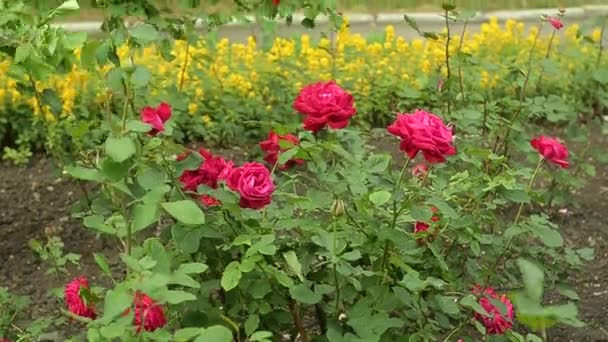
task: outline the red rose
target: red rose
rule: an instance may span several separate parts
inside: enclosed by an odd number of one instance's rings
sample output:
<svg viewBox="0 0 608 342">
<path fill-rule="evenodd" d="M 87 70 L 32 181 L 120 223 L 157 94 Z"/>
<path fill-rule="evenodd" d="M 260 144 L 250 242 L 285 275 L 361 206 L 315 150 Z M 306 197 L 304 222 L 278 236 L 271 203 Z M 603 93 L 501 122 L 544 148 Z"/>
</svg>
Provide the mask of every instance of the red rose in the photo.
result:
<svg viewBox="0 0 608 342">
<path fill-rule="evenodd" d="M 424 163 L 419 163 L 413 167 L 411 171 L 413 176 L 420 179 L 423 179 L 427 173 L 428 172 L 428 168 L 426 164 Z"/>
<path fill-rule="evenodd" d="M 259 143 L 261 148 L 266 154 L 263 159 L 271 165 L 274 166 L 277 162 L 280 153 L 284 152 L 292 148 L 292 146 L 296 146 L 300 143 L 299 139 L 295 136 L 291 134 L 279 135 L 272 131 L 269 132 L 268 139 Z M 284 164 L 277 167 L 281 170 L 286 170 L 296 165 L 304 164 L 304 160 L 300 159 L 291 159 Z M 291 145 L 290 147 L 281 148 L 281 142 L 285 142 Z"/>
<path fill-rule="evenodd" d="M 512 303 L 507 299 L 505 295 L 499 295 L 491 288 L 482 289 L 481 287 L 477 286 L 471 291 L 477 295 L 483 295 L 479 300 L 480 307 L 481 305 L 490 316 L 487 316 L 479 313 L 475 313 L 475 318 L 485 326 L 488 334 L 503 334 L 512 327 L 513 319 L 514 315 Z M 505 313 L 491 301 L 498 301 L 502 303 L 506 309 Z"/>
<path fill-rule="evenodd" d="M 97 318 L 93 303 L 87 303 L 81 294 L 82 289 L 89 291 L 89 284 L 87 278 L 81 276 L 74 279 L 65 286 L 64 291 L 64 301 L 70 312 L 76 315 L 93 319 Z"/>
<path fill-rule="evenodd" d="M 234 169 L 228 178 L 227 184 L 230 188 L 240 194 L 240 206 L 244 208 L 260 209 L 271 203 L 272 195 L 275 189 L 275 186 L 271 177 L 270 171 L 262 164 L 257 162 L 249 162 L 240 167 Z"/>
<path fill-rule="evenodd" d="M 146 123 L 153 127 L 149 134 L 154 135 L 164 131 L 164 123 L 169 120 L 172 114 L 171 106 L 165 102 L 161 102 L 158 107 L 154 108 L 147 106 L 142 110 L 141 115 L 141 120 Z"/>
<path fill-rule="evenodd" d="M 218 189 L 218 182 L 227 178 L 233 167 L 233 162 L 227 161 L 219 156 L 215 156 L 205 149 L 201 149 L 199 152 L 204 159 L 198 169 L 194 170 L 185 170 L 182 174 L 179 179 L 184 190 L 189 191 L 196 192 L 199 186 L 203 184 L 213 189 Z"/>
<path fill-rule="evenodd" d="M 415 224 L 414 229 L 414 233 L 416 234 L 422 232 L 428 232 L 430 226 L 431 225 L 423 222 L 417 221 Z M 440 220 L 439 216 L 435 215 L 438 211 L 439 210 L 435 207 L 431 207 L 431 211 L 433 212 L 433 215 L 431 219 L 432 222 L 436 222 Z M 435 233 L 431 236 L 428 238 L 432 241 L 437 236 L 438 232 L 436 230 Z M 425 243 L 425 239 L 417 239 L 417 244 L 421 245 Z"/>
<path fill-rule="evenodd" d="M 569 153 L 567 147 L 561 143 L 559 139 L 551 137 L 541 136 L 531 140 L 531 146 L 535 149 L 540 153 L 542 157 L 551 162 L 558 165 L 563 168 L 569 168 L 569 163 L 567 160 Z"/>
<path fill-rule="evenodd" d="M 281 0 L 272 0 L 272 4 L 276 6 L 277 6 L 279 5 Z"/>
<path fill-rule="evenodd" d="M 217 199 L 215 197 L 208 195 L 204 194 L 200 196 L 200 201 L 203 205 L 208 207 L 217 206 L 221 204 L 221 202 Z"/>
<path fill-rule="evenodd" d="M 558 30 L 562 29 L 564 25 L 563 24 L 559 18 L 552 17 L 548 17 L 547 19 L 552 26 L 557 30 Z"/>
<path fill-rule="evenodd" d="M 146 331 L 153 331 L 164 326 L 167 323 L 162 306 L 155 303 L 153 299 L 141 292 L 136 292 L 134 304 L 135 308 L 134 323 L 139 333 L 142 329 Z"/>
<path fill-rule="evenodd" d="M 451 129 L 445 125 L 441 119 L 433 114 L 421 110 L 417 110 L 412 114 L 399 114 L 394 123 L 387 128 L 388 132 L 401 138 L 400 149 L 406 152 L 410 158 L 414 158 L 421 151 L 425 159 L 430 163 L 441 163 L 446 161 L 446 156 L 448 156 L 456 154 L 456 148 L 452 145 L 454 138 Z"/>
<path fill-rule="evenodd" d="M 350 118 L 356 114 L 356 110 L 353 106 L 353 99 L 352 95 L 345 91 L 333 81 L 325 83 L 321 82 L 309 85 L 302 89 L 295 100 L 293 105 L 296 110 L 305 116 L 304 123 L 304 129 L 314 132 L 319 131 L 327 125 L 334 129 L 340 129 L 347 126 Z"/>
</svg>

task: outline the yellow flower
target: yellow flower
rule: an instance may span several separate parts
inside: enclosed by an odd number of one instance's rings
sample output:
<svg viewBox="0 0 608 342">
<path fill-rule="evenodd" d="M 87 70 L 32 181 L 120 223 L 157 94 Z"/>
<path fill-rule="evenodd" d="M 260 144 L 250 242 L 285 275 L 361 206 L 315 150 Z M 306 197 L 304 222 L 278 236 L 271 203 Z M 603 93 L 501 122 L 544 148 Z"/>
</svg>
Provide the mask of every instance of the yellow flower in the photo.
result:
<svg viewBox="0 0 608 342">
<path fill-rule="evenodd" d="M 188 106 L 188 110 L 189 114 L 193 115 L 197 112 L 199 107 L 198 104 L 191 102 Z"/>
</svg>

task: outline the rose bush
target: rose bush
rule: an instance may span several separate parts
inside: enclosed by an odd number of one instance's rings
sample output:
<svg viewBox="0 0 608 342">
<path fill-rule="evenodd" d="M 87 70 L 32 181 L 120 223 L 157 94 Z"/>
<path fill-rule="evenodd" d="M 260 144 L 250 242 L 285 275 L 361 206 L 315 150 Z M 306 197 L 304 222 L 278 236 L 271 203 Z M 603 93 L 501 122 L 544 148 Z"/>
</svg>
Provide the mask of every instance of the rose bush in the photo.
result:
<svg viewBox="0 0 608 342">
<path fill-rule="evenodd" d="M 92 69 L 103 70 L 106 105 L 97 109 L 90 133 L 84 125 L 69 157 L 63 159 L 65 175 L 99 185 L 78 213 L 87 229 L 116 241 L 118 270 L 109 267 L 108 255 L 92 254 L 106 280 L 92 284 L 80 277 L 65 285 L 63 312 L 79 339 L 91 341 L 268 341 L 277 340 L 378 341 L 481 340 L 496 336 L 513 341 L 539 340 L 557 323 L 581 327 L 572 295 L 559 298 L 559 307 L 544 302 L 544 291 L 563 287 L 566 276 L 594 256 L 591 248 L 571 249 L 545 211 L 527 210 L 529 204 L 548 203 L 538 178 L 576 178 L 571 172 L 586 160 L 553 137 L 532 138 L 540 129 L 535 123 L 559 123 L 568 116 L 546 89 L 551 89 L 549 62 L 535 65 L 535 44 L 516 53 L 529 56 L 524 69 L 509 74 L 510 81 L 494 89 L 491 79 L 483 81 L 458 72 L 459 68 L 479 67 L 470 52 L 453 53 L 451 35 L 428 43 L 439 45 L 438 71 L 424 75 L 426 85 L 404 90 L 379 82 L 377 95 L 363 91 L 350 80 L 311 79 L 272 104 L 279 106 L 283 120 L 257 120 L 267 139 L 258 142 L 259 155 L 219 156 L 206 149 L 191 151 L 178 143 L 183 133 L 178 126 L 189 123 L 188 85 L 198 74 L 188 74 L 189 48 L 182 57 L 178 83 L 159 90 L 152 67 L 140 64 L 135 52 L 160 51 L 156 57 L 171 59 L 171 36 L 190 46 L 198 16 L 161 18 L 149 6 L 109 3 L 102 39 L 83 42 L 80 61 Z M 278 3 L 268 0 L 259 9 L 261 16 L 285 15 L 296 1 Z M 213 101 L 227 101 L 225 106 L 255 111 L 252 107 L 241 107 L 226 87 Z M 343 40 L 347 30 L 328 5 L 306 11 L 328 11 Z M 124 16 L 147 14 L 143 23 L 127 28 Z M 15 65 L 37 76 L 35 67 L 13 55 Z M 330 56 L 339 57 L 348 49 L 338 41 Z M 444 13 L 447 20 L 463 20 L 447 6 Z M 387 52 L 396 42 L 386 33 Z M 120 53 L 127 51 L 130 63 L 122 63 Z M 202 100 L 200 106 L 214 106 L 217 102 Z M 381 130 L 360 130 L 371 123 Z M 46 27 L 28 27 L 42 35 Z M 284 89 L 278 80 L 273 89 Z M 538 93 L 531 85 L 540 82 Z M 332 73 L 328 64 L 322 73 Z M 549 167 L 547 161 L 563 167 Z"/>
</svg>

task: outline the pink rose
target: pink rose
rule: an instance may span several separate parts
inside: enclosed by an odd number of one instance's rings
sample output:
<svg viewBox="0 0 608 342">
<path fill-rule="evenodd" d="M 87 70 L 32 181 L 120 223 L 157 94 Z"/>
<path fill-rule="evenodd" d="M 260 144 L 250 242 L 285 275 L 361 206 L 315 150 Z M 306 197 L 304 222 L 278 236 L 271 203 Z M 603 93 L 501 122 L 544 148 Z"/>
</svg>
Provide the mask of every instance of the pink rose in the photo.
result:
<svg viewBox="0 0 608 342">
<path fill-rule="evenodd" d="M 260 209 L 271 203 L 272 197 L 275 187 L 270 172 L 263 164 L 256 162 L 249 162 L 240 167 L 234 169 L 227 180 L 227 185 L 234 191 L 240 193 L 240 206 L 244 208 Z"/>
<path fill-rule="evenodd" d="M 531 144 L 533 148 L 537 150 L 541 156 L 547 160 L 563 168 L 568 168 L 570 164 L 567 160 L 569 153 L 567 147 L 563 144 L 557 138 L 542 136 L 535 138 L 531 140 Z"/>
<path fill-rule="evenodd" d="M 482 289 L 481 287 L 477 286 L 471 291 L 477 295 L 483 295 L 479 300 L 480 307 L 481 305 L 490 316 L 487 316 L 479 313 L 475 313 L 475 318 L 485 326 L 488 334 L 503 334 L 512 327 L 514 314 L 512 303 L 507 299 L 505 295 L 499 295 L 491 288 Z M 507 310 L 504 312 L 492 302 L 492 300 L 501 302 Z"/>
<path fill-rule="evenodd" d="M 558 18 L 552 17 L 548 17 L 547 19 L 552 26 L 557 30 L 558 30 L 562 29 L 564 25 L 563 25 L 562 21 Z"/>
<path fill-rule="evenodd" d="M 160 132 L 164 132 L 164 126 L 165 122 L 169 120 L 172 114 L 171 106 L 165 102 L 161 102 L 158 107 L 154 108 L 147 106 L 142 110 L 141 115 L 141 120 L 146 123 L 153 127 L 149 134 L 155 136 Z"/>
<path fill-rule="evenodd" d="M 454 138 L 451 129 L 445 125 L 441 119 L 433 114 L 421 110 L 417 110 L 412 114 L 399 114 L 394 123 L 387 128 L 388 132 L 401 138 L 400 149 L 406 152 L 410 158 L 414 158 L 421 151 L 425 159 L 430 163 L 441 163 L 446 161 L 446 156 L 448 156 L 456 154 L 456 148 L 452 145 Z"/>
<path fill-rule="evenodd" d="M 273 166 L 276 164 L 280 153 L 284 152 L 292 148 L 292 146 L 295 146 L 299 145 L 300 141 L 297 137 L 291 134 L 279 135 L 271 131 L 268 136 L 268 139 L 259 143 L 260 147 L 266 154 L 263 159 L 268 163 Z M 300 165 L 304 163 L 304 160 L 300 159 L 291 159 L 284 164 L 278 166 L 279 169 L 284 171 L 296 165 Z M 281 142 L 285 142 L 291 145 L 290 147 L 281 148 Z"/>
<path fill-rule="evenodd" d="M 293 106 L 296 110 L 305 116 L 304 123 L 304 129 L 314 132 L 319 131 L 327 125 L 331 128 L 336 129 L 340 129 L 347 126 L 350 118 L 356 114 L 356 110 L 353 106 L 353 99 L 352 95 L 345 91 L 333 81 L 325 83 L 321 82 L 309 85 L 303 88 L 295 100 Z"/>
<path fill-rule="evenodd" d="M 82 289 L 83 290 L 89 291 L 89 284 L 87 278 L 81 276 L 74 279 L 65 286 L 64 291 L 64 301 L 70 312 L 76 315 L 93 319 L 97 318 L 93 303 L 87 303 L 81 294 Z"/>
<path fill-rule="evenodd" d="M 139 333 L 142 329 L 146 331 L 153 331 L 166 325 L 167 321 L 165 317 L 163 307 L 155 303 L 153 299 L 143 293 L 139 292 L 135 294 L 134 306 L 135 306 L 134 324 L 137 328 Z"/>
</svg>

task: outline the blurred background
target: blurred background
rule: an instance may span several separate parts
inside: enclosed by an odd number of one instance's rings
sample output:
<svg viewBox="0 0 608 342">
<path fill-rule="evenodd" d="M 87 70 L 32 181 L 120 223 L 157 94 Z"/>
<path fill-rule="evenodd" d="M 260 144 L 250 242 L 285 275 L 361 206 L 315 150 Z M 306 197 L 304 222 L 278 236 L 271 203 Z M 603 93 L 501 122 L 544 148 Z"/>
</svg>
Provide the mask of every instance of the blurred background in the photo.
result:
<svg viewBox="0 0 608 342">
<path fill-rule="evenodd" d="M 390 12 L 411 12 L 436 11 L 441 8 L 441 0 L 430 1 L 420 0 L 336 0 L 339 12 L 362 12 L 367 13 Z M 508 9 L 523 9 L 569 7 L 585 5 L 608 5 L 608 0 L 501 0 L 497 1 L 479 0 L 455 0 L 456 4 L 459 8 L 468 10 L 485 11 Z M 79 14 L 69 17 L 70 20 L 90 20 L 100 16 L 99 12 L 92 7 L 95 0 L 82 0 L 78 2 L 82 9 Z M 233 0 L 201 0 L 201 6 L 210 11 L 230 11 Z M 60 4 L 65 0 L 30 0 L 39 9 L 51 8 Z M 155 0 L 154 2 L 163 7 L 175 9 L 181 0 Z"/>
</svg>

